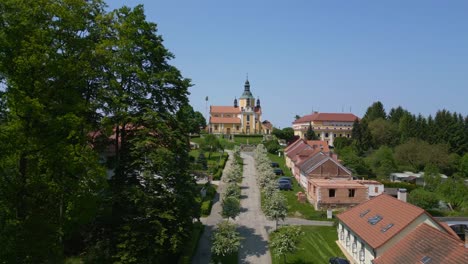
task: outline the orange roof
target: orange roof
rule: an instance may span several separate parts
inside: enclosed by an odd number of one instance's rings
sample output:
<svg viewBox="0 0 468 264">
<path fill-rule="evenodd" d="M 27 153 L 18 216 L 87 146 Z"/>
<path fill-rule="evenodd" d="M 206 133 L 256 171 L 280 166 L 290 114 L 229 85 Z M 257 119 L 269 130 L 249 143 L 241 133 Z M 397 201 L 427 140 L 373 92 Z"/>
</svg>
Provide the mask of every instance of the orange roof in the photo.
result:
<svg viewBox="0 0 468 264">
<path fill-rule="evenodd" d="M 210 117 L 210 123 L 219 124 L 240 124 L 241 122 L 240 118 L 234 117 Z"/>
<path fill-rule="evenodd" d="M 351 180 L 338 180 L 318 179 L 309 179 L 309 182 L 317 186 L 322 187 L 343 188 L 351 188 L 362 189 L 366 189 L 367 187 L 355 181 Z"/>
<path fill-rule="evenodd" d="M 302 141 L 304 140 L 300 138 L 298 139 L 287 146 L 284 150 L 285 154 L 286 153 L 291 149 Z"/>
<path fill-rule="evenodd" d="M 231 113 L 236 114 L 240 113 L 240 108 L 238 108 L 231 106 L 210 106 L 210 113 Z"/>
<path fill-rule="evenodd" d="M 314 149 L 317 148 L 322 148 L 320 149 L 324 152 L 330 152 L 328 144 L 326 141 L 318 140 L 309 140 L 307 141 L 306 141 L 308 145 L 312 146 Z"/>
<path fill-rule="evenodd" d="M 400 232 L 421 215 L 425 213 L 423 209 L 408 203 L 404 202 L 385 194 L 380 195 L 346 211 L 337 215 L 337 218 L 345 225 L 354 232 L 362 239 L 373 248 L 378 248 L 384 244 L 394 236 Z M 377 216 L 383 218 L 377 223 L 373 225 L 369 223 L 369 219 Z M 381 229 L 392 223 L 394 225 L 386 231 L 382 233 Z"/>
<path fill-rule="evenodd" d="M 357 119 L 359 119 L 358 117 L 351 113 L 316 113 L 318 112 L 309 115 L 306 115 L 294 121 L 293 124 L 306 123 L 310 122 L 323 121 L 328 121 L 349 122 L 353 122 Z"/>
<path fill-rule="evenodd" d="M 388 250 L 381 256 L 373 260 L 373 263 L 377 264 L 394 263 L 410 264 L 417 263 L 425 263 L 423 260 L 431 261 L 427 263 L 468 263 L 468 249 L 464 247 L 464 243 L 460 240 L 454 237 L 436 229 L 424 223 L 420 225 L 413 231 Z"/>
</svg>

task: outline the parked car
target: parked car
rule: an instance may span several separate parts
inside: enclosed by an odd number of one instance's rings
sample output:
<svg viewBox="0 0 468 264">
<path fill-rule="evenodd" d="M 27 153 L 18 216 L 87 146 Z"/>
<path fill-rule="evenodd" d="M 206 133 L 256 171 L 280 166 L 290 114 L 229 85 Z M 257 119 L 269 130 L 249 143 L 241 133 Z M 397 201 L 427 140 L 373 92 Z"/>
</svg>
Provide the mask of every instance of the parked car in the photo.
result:
<svg viewBox="0 0 468 264">
<path fill-rule="evenodd" d="M 278 180 L 278 188 L 281 190 L 292 190 L 292 186 L 289 180 Z"/>
<path fill-rule="evenodd" d="M 350 263 L 347 259 L 339 257 L 333 257 L 329 259 L 329 264 L 350 264 Z"/>
<path fill-rule="evenodd" d="M 275 168 L 279 168 L 279 164 L 276 162 L 271 162 L 271 167 Z"/>
<path fill-rule="evenodd" d="M 277 179 L 279 180 L 277 181 L 282 180 L 288 180 L 290 182 L 291 186 L 293 185 L 293 181 L 291 177 L 284 176 Z"/>
<path fill-rule="evenodd" d="M 283 169 L 277 168 L 276 168 L 272 171 L 274 171 L 275 175 L 284 175 L 283 171 L 281 170 Z"/>
</svg>

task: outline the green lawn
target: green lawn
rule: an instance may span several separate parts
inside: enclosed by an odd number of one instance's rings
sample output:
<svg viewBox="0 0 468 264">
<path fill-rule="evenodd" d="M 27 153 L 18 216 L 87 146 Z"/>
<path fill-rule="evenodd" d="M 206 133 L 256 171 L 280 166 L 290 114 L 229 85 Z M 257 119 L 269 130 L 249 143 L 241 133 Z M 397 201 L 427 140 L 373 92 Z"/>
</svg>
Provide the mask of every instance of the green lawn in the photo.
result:
<svg viewBox="0 0 468 264">
<path fill-rule="evenodd" d="M 304 234 L 301 238 L 298 246 L 299 248 L 295 253 L 286 255 L 286 263 L 309 264 L 319 264 L 328 263 L 329 257 L 340 256 L 344 256 L 339 248 L 336 244 L 337 236 L 337 232 L 335 227 L 302 226 Z M 279 257 L 272 249 L 272 264 L 284 264 L 283 257 Z M 274 237 L 275 233 L 271 233 L 270 238 Z"/>
<path fill-rule="evenodd" d="M 301 218 L 312 220 L 326 220 L 326 211 L 316 211 L 312 205 L 307 201 L 303 203 L 298 202 L 296 194 L 299 192 L 306 192 L 293 177 L 293 191 L 282 191 L 288 203 L 288 215 L 292 217 L 296 217 Z M 285 160 L 283 156 L 279 157 L 276 155 L 268 153 L 268 156 L 272 162 L 277 162 L 280 166 L 286 176 L 292 177 L 291 171 L 287 168 L 285 164 Z"/>
</svg>

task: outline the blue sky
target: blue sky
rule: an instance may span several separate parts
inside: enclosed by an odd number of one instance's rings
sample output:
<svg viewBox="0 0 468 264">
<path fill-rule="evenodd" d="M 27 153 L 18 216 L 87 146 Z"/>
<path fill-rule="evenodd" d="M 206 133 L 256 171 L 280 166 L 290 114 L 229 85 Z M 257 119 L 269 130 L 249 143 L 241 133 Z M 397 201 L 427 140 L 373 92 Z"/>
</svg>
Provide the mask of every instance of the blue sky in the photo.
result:
<svg viewBox="0 0 468 264">
<path fill-rule="evenodd" d="M 264 114 L 263 119 L 269 119 L 276 127 L 290 126 L 295 114 L 304 115 L 313 111 L 328 112 L 350 112 L 361 117 L 372 103 L 380 99 L 387 111 L 400 105 L 416 114 L 430 115 L 443 108 L 468 115 L 468 1 L 293 1 L 252 1 L 238 0 L 234 1 L 204 0 L 193 1 L 165 0 L 140 0 L 128 1 L 115 0 L 107 2 L 111 8 L 143 4 L 148 20 L 157 23 L 165 45 L 176 57 L 171 63 L 179 68 L 184 76 L 191 79 L 194 85 L 190 90 L 190 104 L 205 115 L 205 96 L 209 96 L 209 105 L 231 105 L 234 97 L 242 95 L 244 81 L 248 72 L 252 92 L 255 97 L 260 97 Z"/>
</svg>

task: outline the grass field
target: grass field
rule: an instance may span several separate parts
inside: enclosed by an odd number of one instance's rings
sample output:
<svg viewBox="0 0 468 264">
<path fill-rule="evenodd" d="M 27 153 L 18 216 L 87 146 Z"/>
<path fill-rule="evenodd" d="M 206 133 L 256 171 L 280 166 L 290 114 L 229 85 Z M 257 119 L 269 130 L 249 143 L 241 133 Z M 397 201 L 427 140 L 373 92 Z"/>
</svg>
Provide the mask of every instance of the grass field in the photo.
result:
<svg viewBox="0 0 468 264">
<path fill-rule="evenodd" d="M 337 232 L 335 227 L 333 227 L 301 226 L 304 233 L 299 242 L 298 249 L 295 253 L 286 255 L 286 263 L 305 264 L 319 264 L 328 263 L 329 257 L 339 256 L 343 256 L 342 252 L 336 244 L 337 236 Z M 284 264 L 283 257 L 277 256 L 273 250 L 272 253 L 272 264 Z M 275 233 L 271 233 L 270 238 L 274 237 Z"/>
<path fill-rule="evenodd" d="M 293 191 L 282 191 L 287 200 L 288 204 L 288 215 L 294 217 L 302 218 L 312 220 L 326 220 L 326 212 L 316 211 L 312 205 L 306 201 L 305 203 L 298 202 L 296 194 L 299 192 L 305 192 L 305 191 L 294 178 L 293 181 Z M 285 164 L 285 160 L 283 156 L 279 157 L 276 155 L 268 153 L 268 156 L 272 162 L 277 162 L 280 166 L 286 176 L 292 177 L 291 171 L 287 168 Z"/>
</svg>

